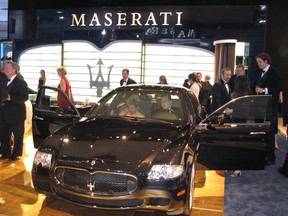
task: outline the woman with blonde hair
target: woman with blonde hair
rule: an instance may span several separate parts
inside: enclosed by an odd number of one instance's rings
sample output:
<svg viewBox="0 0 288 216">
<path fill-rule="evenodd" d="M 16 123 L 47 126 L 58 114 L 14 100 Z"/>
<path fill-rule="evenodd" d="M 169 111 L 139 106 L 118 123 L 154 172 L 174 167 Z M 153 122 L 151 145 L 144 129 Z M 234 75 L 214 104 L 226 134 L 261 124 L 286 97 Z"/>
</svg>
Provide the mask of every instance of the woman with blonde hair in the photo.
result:
<svg viewBox="0 0 288 216">
<path fill-rule="evenodd" d="M 71 86 L 69 81 L 66 76 L 67 74 L 67 69 L 65 67 L 61 66 L 62 67 L 58 67 L 57 70 L 58 75 L 60 78 L 60 84 L 59 82 L 58 88 L 62 90 L 74 104 L 73 96 L 72 95 Z M 61 107 L 68 107 L 70 106 L 60 93 L 57 97 L 58 106 Z"/>
<path fill-rule="evenodd" d="M 119 116 L 123 116 L 136 117 L 145 118 L 145 116 L 141 113 L 138 110 L 141 100 L 140 100 L 138 95 L 131 95 L 127 100 L 126 102 L 126 106 L 123 111 L 122 110 L 119 114 Z"/>
</svg>

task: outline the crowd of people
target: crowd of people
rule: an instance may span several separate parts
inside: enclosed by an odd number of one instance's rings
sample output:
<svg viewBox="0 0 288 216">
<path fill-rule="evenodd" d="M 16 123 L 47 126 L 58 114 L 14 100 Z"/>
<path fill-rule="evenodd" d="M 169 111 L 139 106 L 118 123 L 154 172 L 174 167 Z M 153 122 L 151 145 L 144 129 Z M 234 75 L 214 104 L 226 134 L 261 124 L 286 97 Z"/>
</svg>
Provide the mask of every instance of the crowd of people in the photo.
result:
<svg viewBox="0 0 288 216">
<path fill-rule="evenodd" d="M 210 82 L 210 76 L 206 74 L 204 82 L 202 79 L 202 72 L 194 72 L 188 75 L 188 78 L 184 80 L 183 86 L 190 89 L 199 100 L 200 104 L 205 108 L 207 113 L 211 113 L 232 99 L 242 96 L 252 94 L 261 94 L 272 95 L 272 111 L 269 117 L 270 123 L 270 130 L 267 135 L 266 156 L 266 166 L 275 164 L 275 149 L 278 148 L 276 136 L 278 132 L 278 112 L 279 96 L 283 96 L 283 92 L 281 88 L 281 80 L 279 71 L 271 65 L 272 61 L 268 53 L 263 52 L 256 55 L 255 59 L 261 72 L 255 89 L 252 89 L 245 73 L 244 65 L 240 64 L 236 66 L 234 75 L 232 75 L 232 69 L 228 67 L 223 68 L 220 73 L 220 79 L 216 81 L 213 86 Z M 27 84 L 19 72 L 20 66 L 15 62 L 8 62 L 0 75 L 0 97 L 1 101 L 0 118 L 0 136 L 2 156 L 0 160 L 8 159 L 13 160 L 17 159 L 22 156 L 24 127 L 24 122 L 26 117 L 25 102 L 28 98 L 28 88 Z M 56 72 L 60 78 L 59 88 L 73 101 L 73 99 L 70 82 L 67 78 L 67 69 L 64 67 L 59 67 Z M 139 98 L 130 96 L 128 103 L 128 109 L 122 111 L 122 114 L 143 117 L 145 116 L 138 111 Z M 129 77 L 129 69 L 125 68 L 122 71 L 122 78 L 120 81 L 120 86 L 136 84 L 136 81 Z M 284 99 L 283 124 L 287 129 L 288 134 L 288 101 L 286 93 Z M 288 151 L 283 165 L 278 169 L 281 174 L 288 177 Z M 39 79 L 38 89 L 46 83 L 45 70 L 40 71 L 41 75 Z M 63 99 L 61 95 L 58 95 L 58 106 L 65 107 L 69 106 Z M 158 84 L 168 85 L 167 79 L 164 75 L 160 75 Z M 233 171 L 232 177 L 237 177 L 241 175 L 241 170 Z M 14 144 L 12 149 L 11 142 L 11 134 L 13 134 L 14 140 Z"/>
<path fill-rule="evenodd" d="M 205 75 L 205 81 L 202 81 L 202 72 L 196 72 L 189 74 L 187 79 L 184 80 L 183 86 L 190 89 L 199 100 L 200 104 L 205 108 L 207 113 L 211 113 L 234 98 L 240 97 L 245 95 L 260 94 L 272 95 L 272 102 L 271 113 L 269 117 L 270 123 L 270 127 L 269 132 L 266 137 L 266 158 L 265 165 L 267 166 L 275 164 L 276 157 L 275 156 L 275 149 L 279 149 L 277 142 L 276 136 L 278 132 L 278 105 L 280 101 L 278 96 L 283 94 L 281 87 L 281 80 L 279 71 L 271 65 L 271 59 L 268 53 L 263 52 L 256 55 L 255 59 L 259 68 L 262 72 L 258 79 L 255 89 L 252 88 L 246 75 L 244 67 L 242 64 L 237 64 L 235 70 L 235 74 L 232 76 L 232 69 L 228 67 L 223 68 L 220 73 L 220 79 L 212 85 L 209 81 L 211 76 Z M 123 79 L 120 81 L 120 85 L 137 83 L 129 77 L 129 70 L 125 68 L 122 72 Z M 279 172 L 288 178 L 288 151 L 283 166 L 279 167 Z M 159 84 L 168 84 L 166 77 L 162 74 L 159 78 Z M 241 170 L 234 170 L 230 177 L 239 177 L 241 174 Z M 283 122 L 284 126 L 288 125 L 288 117 Z M 287 106 L 288 102 L 286 102 Z M 288 126 L 287 131 L 288 133 Z"/>
</svg>

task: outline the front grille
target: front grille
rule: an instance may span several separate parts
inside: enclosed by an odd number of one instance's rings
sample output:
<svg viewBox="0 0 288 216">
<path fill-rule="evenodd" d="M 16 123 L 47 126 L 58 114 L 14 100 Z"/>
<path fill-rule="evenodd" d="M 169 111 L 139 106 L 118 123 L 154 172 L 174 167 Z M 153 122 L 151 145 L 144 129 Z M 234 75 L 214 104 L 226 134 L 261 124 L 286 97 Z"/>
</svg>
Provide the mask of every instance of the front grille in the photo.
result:
<svg viewBox="0 0 288 216">
<path fill-rule="evenodd" d="M 79 193 L 92 195 L 97 196 L 111 196 L 128 195 L 133 193 L 137 188 L 137 178 L 134 176 L 128 174 L 118 173 L 102 172 L 98 171 L 93 173 L 91 173 L 84 169 L 80 169 L 61 167 L 57 167 L 55 170 L 55 175 L 56 179 L 60 185 L 68 189 Z"/>
<path fill-rule="evenodd" d="M 83 197 L 76 196 L 74 195 L 68 194 L 62 191 L 54 190 L 54 191 L 58 196 L 62 198 L 78 204 L 80 204 L 92 207 L 112 208 L 130 208 L 137 207 L 142 205 L 144 201 L 142 199 L 122 200 L 107 200 L 91 199 Z"/>
</svg>

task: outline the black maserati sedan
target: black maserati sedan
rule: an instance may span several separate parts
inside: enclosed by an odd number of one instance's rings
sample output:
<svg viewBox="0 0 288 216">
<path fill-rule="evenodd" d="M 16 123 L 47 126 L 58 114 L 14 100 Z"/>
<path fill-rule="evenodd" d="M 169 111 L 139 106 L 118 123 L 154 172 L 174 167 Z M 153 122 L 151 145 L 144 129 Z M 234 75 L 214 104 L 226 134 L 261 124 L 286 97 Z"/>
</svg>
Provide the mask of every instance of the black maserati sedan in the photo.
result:
<svg viewBox="0 0 288 216">
<path fill-rule="evenodd" d="M 209 115 L 205 115 L 202 108 L 194 94 L 187 88 L 164 85 L 129 85 L 112 90 L 96 104 L 83 116 L 79 118 L 73 118 L 63 126 L 55 131 L 42 142 L 35 155 L 32 171 L 33 186 L 37 192 L 83 206 L 92 208 L 121 211 L 131 209 L 138 211 L 158 211 L 165 212 L 169 215 L 189 215 L 192 210 L 195 172 L 199 169 L 211 170 L 223 170 L 248 169 L 253 170 L 265 168 L 265 140 L 269 127 L 269 115 L 271 104 L 271 97 L 264 95 L 252 95 L 234 99 Z M 58 113 L 53 105 L 53 111 L 67 120 L 72 110 L 66 112 L 61 109 Z M 39 115 L 42 107 L 37 106 Z M 45 107 L 45 112 L 51 108 Z"/>
</svg>

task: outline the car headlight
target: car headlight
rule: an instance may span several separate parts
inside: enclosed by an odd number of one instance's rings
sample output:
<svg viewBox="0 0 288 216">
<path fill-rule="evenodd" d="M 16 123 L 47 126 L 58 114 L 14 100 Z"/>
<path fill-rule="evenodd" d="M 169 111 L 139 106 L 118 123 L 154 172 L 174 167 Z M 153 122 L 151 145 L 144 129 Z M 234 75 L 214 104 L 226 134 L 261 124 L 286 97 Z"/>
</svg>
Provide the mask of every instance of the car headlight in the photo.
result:
<svg viewBox="0 0 288 216">
<path fill-rule="evenodd" d="M 177 177 L 181 175 L 182 175 L 183 171 L 184 170 L 182 165 L 153 165 L 149 173 L 148 174 L 148 179 L 151 180 L 163 180 L 172 179 Z"/>
<path fill-rule="evenodd" d="M 40 152 L 42 151 L 37 151 L 35 155 L 33 163 L 37 165 L 41 164 L 43 166 L 41 167 L 49 168 L 51 164 L 52 154 L 48 153 Z"/>
</svg>

